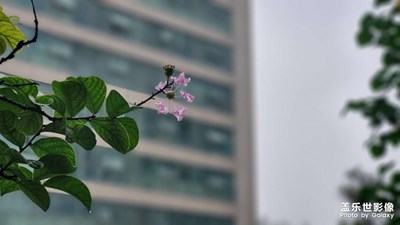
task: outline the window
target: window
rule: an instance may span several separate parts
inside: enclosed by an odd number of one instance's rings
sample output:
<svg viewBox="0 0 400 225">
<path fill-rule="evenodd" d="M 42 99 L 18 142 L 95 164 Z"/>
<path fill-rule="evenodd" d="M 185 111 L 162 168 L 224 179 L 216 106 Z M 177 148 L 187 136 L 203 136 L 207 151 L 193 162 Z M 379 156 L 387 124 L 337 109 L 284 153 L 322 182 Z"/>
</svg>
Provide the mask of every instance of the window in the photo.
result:
<svg viewBox="0 0 400 225">
<path fill-rule="evenodd" d="M 127 158 L 107 148 L 98 146 L 96 149 L 96 154 L 88 154 L 82 151 L 87 157 L 82 157 L 85 161 L 80 163 L 87 166 L 78 168 L 78 172 L 83 168 L 87 172 L 81 172 L 82 176 L 86 179 L 113 183 L 126 186 L 134 186 L 151 190 L 161 190 L 194 197 L 205 197 L 227 201 L 231 201 L 234 197 L 232 193 L 234 189 L 233 176 L 230 172 L 216 170 L 178 163 L 171 161 L 153 158 L 137 155 Z"/>
<path fill-rule="evenodd" d="M 131 22 L 130 18 L 127 17 L 120 14 L 115 13 L 111 13 L 109 16 L 109 31 L 112 33 L 119 35 L 128 35 L 130 31 L 130 26 Z"/>
<path fill-rule="evenodd" d="M 51 198 L 52 202 L 50 207 L 45 217 L 41 216 L 43 213 L 38 207 L 31 203 L 26 197 L 20 194 L 7 195 L 3 197 L 4 199 L 0 203 L 0 217 L 3 225 L 37 224 L 46 225 L 60 224 L 67 225 L 73 225 L 77 224 L 84 225 L 112 225 L 116 224 L 121 225 L 206 225 L 234 225 L 233 220 L 229 218 L 212 216 L 174 211 L 166 209 L 148 208 L 143 206 L 123 204 L 94 199 L 92 206 L 92 211 L 96 213 L 88 214 L 84 208 L 77 200 L 70 196 L 59 194 L 52 194 Z"/>
<path fill-rule="evenodd" d="M 38 11 L 47 13 L 59 19 L 69 21 L 75 23 L 79 26 L 84 26 L 99 30 L 129 41 L 139 42 L 150 47 L 159 49 L 167 52 L 221 69 L 230 72 L 233 66 L 231 54 L 233 54 L 231 47 L 226 45 L 200 38 L 180 30 L 139 17 L 134 15 L 126 14 L 118 10 L 106 7 L 98 1 L 90 0 L 81 1 L 73 0 L 39 0 Z M 194 4 L 187 1 L 175 0 L 165 6 L 168 10 L 172 4 L 175 4 L 182 8 L 182 11 L 189 11 L 188 18 L 199 17 L 204 19 L 211 18 L 210 24 L 214 24 L 219 23 L 220 19 L 213 19 L 216 13 L 220 18 L 223 14 L 213 12 L 214 7 L 208 1 L 196 0 Z M 183 46 L 175 47 L 180 45 L 178 41 L 185 40 Z M 19 2 L 10 1 L 10 4 L 20 4 Z M 28 8 L 30 4 L 21 4 Z"/>
<path fill-rule="evenodd" d="M 231 13 L 228 9 L 213 2 L 213 0 L 193 0 L 189 1 L 181 0 L 141 0 L 142 3 L 147 5 L 170 13 L 171 15 L 181 17 L 206 26 L 213 29 L 229 34 L 232 30 L 232 17 Z"/>
</svg>

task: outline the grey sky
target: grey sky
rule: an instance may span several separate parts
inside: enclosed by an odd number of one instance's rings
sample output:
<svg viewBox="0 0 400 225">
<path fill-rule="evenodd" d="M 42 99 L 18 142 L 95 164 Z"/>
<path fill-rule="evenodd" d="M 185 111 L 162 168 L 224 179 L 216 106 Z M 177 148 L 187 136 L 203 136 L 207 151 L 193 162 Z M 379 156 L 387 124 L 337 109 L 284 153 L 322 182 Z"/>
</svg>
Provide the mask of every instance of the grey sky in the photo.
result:
<svg viewBox="0 0 400 225">
<path fill-rule="evenodd" d="M 339 185 L 346 181 L 344 172 L 356 165 L 366 167 L 372 162 L 363 146 L 363 141 L 370 135 L 365 121 L 356 115 L 340 116 L 340 112 L 347 99 L 365 96 L 369 93 L 368 79 L 379 66 L 379 51 L 368 49 L 359 49 L 354 42 L 354 36 L 360 16 L 372 6 L 372 0 L 337 0 L 333 1 L 319 0 L 253 0 L 253 42 L 255 82 L 256 135 L 258 183 L 258 216 L 276 221 L 288 221 L 290 225 L 305 225 L 307 220 L 312 225 L 333 225 L 337 223 L 341 200 L 338 190 Z"/>
</svg>

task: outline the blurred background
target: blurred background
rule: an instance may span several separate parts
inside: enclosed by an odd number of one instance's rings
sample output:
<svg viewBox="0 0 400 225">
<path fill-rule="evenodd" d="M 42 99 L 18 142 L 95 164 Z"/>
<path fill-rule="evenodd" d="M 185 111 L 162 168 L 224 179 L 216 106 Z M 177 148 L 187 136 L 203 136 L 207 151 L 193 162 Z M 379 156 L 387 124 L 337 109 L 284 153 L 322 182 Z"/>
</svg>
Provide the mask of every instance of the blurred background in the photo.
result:
<svg viewBox="0 0 400 225">
<path fill-rule="evenodd" d="M 187 90 L 197 96 L 193 105 L 189 107 L 188 116 L 181 122 L 176 122 L 174 118 L 157 115 L 150 103 L 147 109 L 136 111 L 131 114 L 137 121 L 141 132 L 140 144 L 135 152 L 123 156 L 100 144 L 94 152 L 87 154 L 84 150 L 78 151 L 80 167 L 76 175 L 86 181 L 94 197 L 93 211 L 89 213 L 71 197 L 52 193 L 52 204 L 47 214 L 41 211 L 21 195 L 13 194 L 2 198 L 0 202 L 0 225 L 54 225 L 80 224 L 85 225 L 173 225 L 332 225 L 338 223 L 342 197 L 338 189 L 346 180 L 345 172 L 357 166 L 368 170 L 374 163 L 363 149 L 363 143 L 369 134 L 366 123 L 357 116 L 350 115 L 345 118 L 340 114 L 347 100 L 368 95 L 368 79 L 379 66 L 379 52 L 375 50 L 359 50 L 354 40 L 359 18 L 371 7 L 372 1 L 262 0 L 36 0 L 40 26 L 39 41 L 28 48 L 14 60 L 3 65 L 1 71 L 27 77 L 40 82 L 43 92 L 50 91 L 50 81 L 63 79 L 69 75 L 99 75 L 109 83 L 109 89 L 118 89 L 132 103 L 142 100 L 163 79 L 162 68 L 163 64 L 176 64 L 178 72 L 185 71 L 192 80 Z M 6 13 L 21 16 L 22 28 L 28 35 L 32 34 L 33 22 L 29 1 L 25 0 L 1 1 Z"/>
<path fill-rule="evenodd" d="M 374 0 L 341 0 L 331 1 L 309 0 L 298 1 L 282 0 L 253 1 L 252 19 L 253 23 L 253 61 L 255 76 L 255 116 L 257 159 L 258 214 L 267 224 L 278 225 L 331 225 L 338 224 L 341 202 L 350 201 L 341 195 L 339 188 L 347 182 L 346 172 L 355 167 L 371 172 L 374 164 L 365 148 L 365 142 L 370 135 L 370 131 L 365 121 L 358 115 L 351 113 L 345 116 L 341 113 L 348 100 L 369 96 L 369 78 L 380 68 L 380 51 L 372 48 L 360 49 L 357 45 L 355 39 L 361 16 L 373 7 Z"/>
<path fill-rule="evenodd" d="M 116 89 L 132 104 L 143 100 L 155 90 L 155 85 L 165 80 L 162 67 L 166 64 L 176 65 L 176 75 L 183 71 L 192 79 L 186 90 L 195 96 L 195 100 L 183 121 L 178 123 L 173 116 L 163 116 L 154 111 L 154 102 L 147 104 L 145 109 L 132 112 L 130 116 L 136 118 L 140 131 L 140 143 L 135 151 L 125 156 L 113 151 L 104 143 L 100 142 L 95 151 L 89 154 L 83 150 L 76 151 L 80 167 L 75 174 L 87 182 L 94 199 L 92 212 L 88 213 L 78 202 L 69 196 L 52 194 L 52 207 L 47 213 L 41 212 L 21 195 L 15 194 L 2 198 L 0 205 L 0 225 L 44 225 L 48 224 L 113 225 L 248 225 L 254 223 L 253 178 L 253 139 L 251 122 L 252 115 L 249 12 L 250 1 L 211 0 L 36 0 L 39 22 L 39 41 L 28 48 L 14 60 L 2 67 L 2 72 L 28 77 L 40 83 L 41 90 L 45 93 L 50 91 L 51 80 L 62 80 L 71 75 L 99 75 L 109 84 L 108 89 Z M 23 31 L 29 36 L 33 35 L 33 17 L 30 2 L 25 0 L 1 1 L 6 14 L 20 16 Z"/>
</svg>

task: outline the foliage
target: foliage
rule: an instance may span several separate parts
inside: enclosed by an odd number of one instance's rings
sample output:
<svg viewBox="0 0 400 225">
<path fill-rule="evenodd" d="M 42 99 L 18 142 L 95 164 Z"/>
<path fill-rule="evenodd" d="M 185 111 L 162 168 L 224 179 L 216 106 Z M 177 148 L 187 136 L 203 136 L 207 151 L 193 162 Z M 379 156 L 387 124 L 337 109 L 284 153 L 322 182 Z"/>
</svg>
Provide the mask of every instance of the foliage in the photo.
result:
<svg viewBox="0 0 400 225">
<path fill-rule="evenodd" d="M 400 8 L 399 1 L 391 0 L 375 0 L 374 5 L 375 9 L 365 14 L 361 19 L 359 29 L 357 36 L 357 41 L 360 46 L 373 46 L 382 49 L 382 66 L 371 79 L 370 86 L 373 93 L 371 97 L 362 99 L 349 101 L 346 108 L 350 111 L 357 112 L 364 116 L 371 126 L 372 132 L 371 136 L 368 140 L 367 145 L 370 155 L 380 163 L 377 172 L 373 179 L 368 179 L 368 182 L 360 178 L 368 175 L 361 175 L 356 179 L 352 176 L 353 181 L 358 185 L 347 187 L 345 193 L 353 202 L 392 202 L 396 206 L 400 205 L 400 171 L 396 170 L 394 165 L 395 161 L 387 158 L 387 152 L 399 146 L 400 142 L 400 37 Z M 381 221 L 364 220 L 356 221 L 356 224 L 382 224 L 391 225 L 400 223 L 400 215 L 395 213 L 395 217 L 391 220 Z"/>
<path fill-rule="evenodd" d="M 79 200 L 89 211 L 91 206 L 91 196 L 89 190 L 83 182 L 71 175 L 77 168 L 74 145 L 78 145 L 87 150 L 92 150 L 96 145 L 98 136 L 118 152 L 125 154 L 134 149 L 138 143 L 139 137 L 139 132 L 135 119 L 123 115 L 138 109 L 145 103 L 172 86 L 173 82 L 167 82 L 165 86 L 138 104 L 131 106 L 117 91 L 111 90 L 107 95 L 107 88 L 105 82 L 97 76 L 81 77 L 69 77 L 63 81 L 53 81 L 51 85 L 52 93 L 44 94 L 39 91 L 37 83 L 17 76 L 1 76 L 0 81 L 0 196 L 17 191 L 21 191 L 34 203 L 45 211 L 49 208 L 50 202 L 49 194 L 46 188 L 58 189 L 65 192 Z M 1 59 L 0 64 L 13 58 L 15 53 L 28 43 L 36 42 L 37 32 L 37 21 L 33 1 L 31 1 L 35 18 L 36 32 L 34 39 L 28 41 L 24 35 L 15 25 L 16 18 L 7 16 L 0 7 L 0 54 L 10 52 L 7 57 Z"/>
<path fill-rule="evenodd" d="M 18 21 L 17 17 L 13 16 L 7 16 L 4 12 L 0 5 L 0 55 L 1 55 L 6 51 L 7 47 L 7 45 L 12 49 L 16 48 L 19 42 L 22 41 L 27 41 L 27 40 L 24 34 L 20 31 L 16 25 Z"/>
<path fill-rule="evenodd" d="M 3 195 L 16 190 L 21 190 L 34 202 L 45 211 L 49 206 L 49 198 L 45 187 L 60 189 L 74 196 L 83 202 L 86 207 L 90 207 L 89 191 L 84 184 L 75 178 L 66 175 L 74 172 L 76 168 L 75 152 L 71 144 L 75 143 L 86 150 L 92 150 L 96 145 L 96 137 L 95 133 L 116 150 L 124 154 L 134 149 L 138 142 L 139 132 L 135 120 L 122 115 L 137 108 L 130 107 L 120 94 L 113 90 L 106 97 L 106 86 L 103 80 L 95 76 L 74 78 L 70 77 L 61 82 L 55 81 L 51 84 L 54 93 L 44 95 L 39 93 L 37 86 L 30 81 L 20 77 L 6 77 L 0 78 L 0 134 L 4 139 L 0 143 L 0 149 L 3 153 L 0 158 L 0 194 Z M 28 149 L 32 150 L 36 157 L 28 158 L 22 155 Z M 104 104 L 107 113 L 103 115 L 99 114 Z M 86 112 L 91 114 L 88 116 L 78 116 Z M 57 137 L 51 134 L 59 134 Z"/>
</svg>

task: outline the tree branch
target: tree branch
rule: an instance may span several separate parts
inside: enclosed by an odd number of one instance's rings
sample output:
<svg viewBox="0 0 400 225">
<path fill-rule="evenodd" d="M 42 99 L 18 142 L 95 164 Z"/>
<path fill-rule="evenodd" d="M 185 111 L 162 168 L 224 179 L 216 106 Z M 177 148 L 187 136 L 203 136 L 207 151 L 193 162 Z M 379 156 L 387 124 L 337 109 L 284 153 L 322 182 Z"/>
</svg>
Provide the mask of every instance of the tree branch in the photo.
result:
<svg viewBox="0 0 400 225">
<path fill-rule="evenodd" d="M 33 0 L 31 0 L 31 3 L 34 16 L 35 29 L 35 33 L 31 40 L 25 41 L 22 40 L 18 42 L 17 46 L 9 53 L 9 55 L 0 59 L 0 64 L 4 63 L 5 62 L 14 58 L 16 53 L 23 48 L 23 47 L 28 45 L 37 41 L 38 35 L 38 21 L 35 6 Z"/>
<path fill-rule="evenodd" d="M 73 117 L 67 118 L 65 119 L 71 121 L 78 120 L 88 120 L 88 121 L 92 120 L 96 118 L 96 115 L 93 114 L 93 115 L 85 117 Z"/>
<path fill-rule="evenodd" d="M 28 147 L 32 145 L 34 140 L 40 135 L 44 127 L 44 125 L 42 125 L 41 129 L 33 136 L 32 137 L 28 143 L 23 147 L 20 147 L 19 152 L 21 153 L 25 151 Z"/>
<path fill-rule="evenodd" d="M 2 85 L 9 87 L 17 87 L 32 86 L 36 86 L 40 84 L 36 82 L 34 82 L 23 84 L 8 84 L 3 82 Z"/>
<path fill-rule="evenodd" d="M 0 101 L 3 101 L 18 107 L 24 110 L 27 110 L 35 112 L 41 115 L 46 117 L 48 119 L 52 121 L 54 121 L 54 117 L 51 116 L 44 112 L 42 109 L 33 107 L 26 106 L 20 103 L 16 102 L 13 101 L 3 96 L 0 96 Z"/>
<path fill-rule="evenodd" d="M 163 93 L 165 89 L 166 89 L 172 86 L 174 82 L 173 80 L 171 83 L 167 83 L 167 85 L 166 86 L 155 93 L 154 93 L 146 99 L 141 102 L 137 104 L 135 102 L 134 106 L 138 106 L 138 107 L 144 104 L 150 100 L 154 99 L 154 97 L 161 93 Z"/>
</svg>

